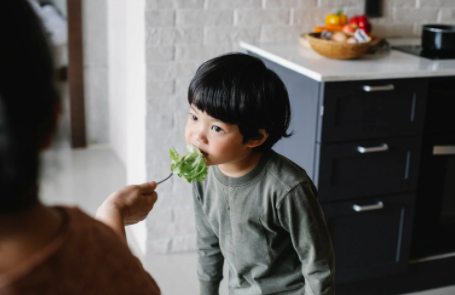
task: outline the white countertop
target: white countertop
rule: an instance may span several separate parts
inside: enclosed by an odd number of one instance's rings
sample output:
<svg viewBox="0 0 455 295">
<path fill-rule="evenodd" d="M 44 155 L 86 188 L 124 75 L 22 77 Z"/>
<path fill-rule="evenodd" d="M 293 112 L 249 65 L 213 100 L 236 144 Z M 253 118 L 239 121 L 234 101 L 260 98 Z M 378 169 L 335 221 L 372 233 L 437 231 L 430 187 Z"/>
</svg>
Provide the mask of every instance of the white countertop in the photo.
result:
<svg viewBox="0 0 455 295">
<path fill-rule="evenodd" d="M 437 60 L 432 60 L 420 57 L 394 50 L 384 54 L 365 54 L 361 58 L 353 60 L 337 60 L 325 58 L 311 49 L 300 46 L 296 40 L 291 42 L 269 43 L 260 43 L 240 42 L 241 49 L 242 48 L 281 65 L 318 81 L 339 81 L 402 78 L 445 76 L 455 75 L 455 59 Z M 387 39 L 391 45 L 402 45 L 419 44 L 419 39 Z"/>
</svg>

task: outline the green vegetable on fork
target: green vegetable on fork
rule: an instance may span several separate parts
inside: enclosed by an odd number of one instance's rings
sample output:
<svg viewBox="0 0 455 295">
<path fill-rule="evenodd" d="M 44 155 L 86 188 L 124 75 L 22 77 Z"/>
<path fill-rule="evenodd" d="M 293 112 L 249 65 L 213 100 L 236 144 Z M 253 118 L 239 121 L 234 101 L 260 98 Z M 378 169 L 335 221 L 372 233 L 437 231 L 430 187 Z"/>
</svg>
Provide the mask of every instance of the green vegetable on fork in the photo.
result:
<svg viewBox="0 0 455 295">
<path fill-rule="evenodd" d="M 207 165 L 206 167 L 207 160 L 198 148 L 190 144 L 189 143 L 186 147 L 189 151 L 181 157 L 174 148 L 170 148 L 170 158 L 172 159 L 171 166 L 171 170 L 173 174 L 176 174 L 180 177 L 184 178 L 188 182 L 196 181 L 201 182 L 205 180 L 207 173 Z"/>
</svg>

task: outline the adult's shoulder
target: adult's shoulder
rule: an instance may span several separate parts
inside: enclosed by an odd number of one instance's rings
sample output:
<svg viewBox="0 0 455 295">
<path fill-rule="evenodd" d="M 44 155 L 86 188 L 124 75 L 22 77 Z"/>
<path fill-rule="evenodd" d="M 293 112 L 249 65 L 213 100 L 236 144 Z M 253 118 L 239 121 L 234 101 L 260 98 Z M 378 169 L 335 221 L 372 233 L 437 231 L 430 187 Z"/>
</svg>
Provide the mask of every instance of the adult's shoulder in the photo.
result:
<svg viewBox="0 0 455 295">
<path fill-rule="evenodd" d="M 160 294 L 159 288 L 154 280 L 145 270 L 139 259 L 133 254 L 126 243 L 120 239 L 114 231 L 103 223 L 90 216 L 78 208 L 73 208 L 63 207 L 69 217 L 69 235 L 65 245 L 62 249 L 64 253 L 70 257 L 68 261 L 72 266 L 73 277 L 80 276 L 84 269 L 90 269 L 93 271 L 88 271 L 81 280 L 96 284 L 100 293 L 119 294 L 126 294 L 131 292 L 132 289 L 137 290 L 138 294 Z"/>
<path fill-rule="evenodd" d="M 116 295 L 131 294 L 131 289 L 136 294 L 160 294 L 159 288 L 154 280 L 144 269 L 141 263 L 131 252 L 126 244 L 108 227 L 77 208 L 60 206 L 57 209 L 61 212 L 64 222 L 60 233 L 51 244 L 41 252 L 36 254 L 33 263 L 7 287 L 14 294 L 84 294 L 88 295 L 95 294 L 109 294 Z"/>
<path fill-rule="evenodd" d="M 66 215 L 66 220 L 67 226 L 66 233 L 67 237 L 61 250 L 70 257 L 75 259 L 82 258 L 86 259 L 85 263 L 92 263 L 92 261 L 103 261 L 106 265 L 110 265 L 112 269 L 121 270 L 121 264 L 127 265 L 134 268 L 137 263 L 136 257 L 131 252 L 127 244 L 122 241 L 113 230 L 101 222 L 95 219 L 76 207 L 69 207 L 61 206 L 60 208 Z"/>
</svg>

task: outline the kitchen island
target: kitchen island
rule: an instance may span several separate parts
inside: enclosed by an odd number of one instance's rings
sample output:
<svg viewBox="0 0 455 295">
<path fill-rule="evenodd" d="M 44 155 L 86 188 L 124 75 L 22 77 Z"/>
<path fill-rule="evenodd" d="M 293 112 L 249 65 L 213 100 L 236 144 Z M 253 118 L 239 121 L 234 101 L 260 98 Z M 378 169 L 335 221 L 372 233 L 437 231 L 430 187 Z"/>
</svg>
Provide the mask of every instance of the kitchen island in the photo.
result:
<svg viewBox="0 0 455 295">
<path fill-rule="evenodd" d="M 287 87 L 291 103 L 292 117 L 290 128 L 295 133 L 292 137 L 278 142 L 274 149 L 294 161 L 305 169 L 318 188 L 318 196 L 335 249 L 337 295 L 370 294 L 400 294 L 455 284 L 455 245 L 443 248 L 431 247 L 432 254 L 424 255 L 416 238 L 425 215 L 422 194 L 426 190 L 422 164 L 427 162 L 427 146 L 434 136 L 449 136 L 450 145 L 455 147 L 455 140 L 450 136 L 455 133 L 455 73 L 455 59 L 432 60 L 393 50 L 375 55 L 367 55 L 355 60 L 332 60 L 321 56 L 311 49 L 299 46 L 297 42 L 266 44 L 241 42 L 241 47 L 250 54 L 260 58 L 281 77 Z M 416 44 L 418 39 L 389 40 L 392 45 L 405 44 Z"/>
</svg>

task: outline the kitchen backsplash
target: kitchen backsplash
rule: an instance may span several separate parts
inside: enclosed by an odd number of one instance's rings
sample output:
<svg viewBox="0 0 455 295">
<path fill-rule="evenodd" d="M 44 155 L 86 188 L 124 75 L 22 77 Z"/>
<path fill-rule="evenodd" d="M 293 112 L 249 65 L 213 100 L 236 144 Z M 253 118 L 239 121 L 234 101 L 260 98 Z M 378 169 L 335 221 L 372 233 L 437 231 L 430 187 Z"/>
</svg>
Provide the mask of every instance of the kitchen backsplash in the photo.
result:
<svg viewBox="0 0 455 295">
<path fill-rule="evenodd" d="M 324 24 L 325 15 L 343 9 L 348 17 L 362 13 L 364 0 L 146 0 L 146 18 L 147 108 L 147 177 L 151 180 L 158 180 L 168 175 L 170 162 L 163 160 L 169 158 L 169 148 L 174 147 L 180 152 L 184 152 L 184 127 L 188 116 L 187 87 L 198 66 L 205 60 L 230 51 L 240 51 L 238 44 L 239 40 L 252 41 L 297 41 L 299 34 L 310 31 L 315 26 Z M 148 250 L 163 253 L 195 250 L 195 235 L 193 205 L 191 186 L 181 179 L 174 177 L 159 187 L 159 200 L 154 210 L 147 219 L 148 237 Z M 386 37 L 420 35 L 421 25 L 425 23 L 455 23 L 455 0 L 383 0 L 383 17 L 370 19 L 373 26 L 373 34 Z"/>
</svg>

